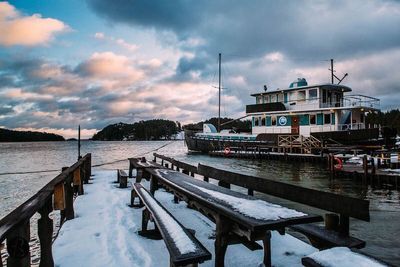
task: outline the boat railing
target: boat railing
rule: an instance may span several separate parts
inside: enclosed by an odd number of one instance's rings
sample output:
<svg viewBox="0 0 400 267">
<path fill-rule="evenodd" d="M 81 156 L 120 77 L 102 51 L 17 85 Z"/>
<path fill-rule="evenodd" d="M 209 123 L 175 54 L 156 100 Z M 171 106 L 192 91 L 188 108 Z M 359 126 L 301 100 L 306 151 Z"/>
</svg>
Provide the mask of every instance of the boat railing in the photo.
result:
<svg viewBox="0 0 400 267">
<path fill-rule="evenodd" d="M 380 100 L 377 98 L 372 97 L 363 95 L 347 95 L 342 98 L 344 99 L 342 99 L 333 101 L 330 101 L 326 103 L 321 103 L 320 107 L 322 108 L 341 107 L 361 107 L 379 109 L 380 105 Z"/>
<path fill-rule="evenodd" d="M 366 129 L 366 127 L 364 123 L 352 123 L 350 124 L 338 124 L 337 129 L 339 131 L 353 130 L 357 130 Z"/>
</svg>

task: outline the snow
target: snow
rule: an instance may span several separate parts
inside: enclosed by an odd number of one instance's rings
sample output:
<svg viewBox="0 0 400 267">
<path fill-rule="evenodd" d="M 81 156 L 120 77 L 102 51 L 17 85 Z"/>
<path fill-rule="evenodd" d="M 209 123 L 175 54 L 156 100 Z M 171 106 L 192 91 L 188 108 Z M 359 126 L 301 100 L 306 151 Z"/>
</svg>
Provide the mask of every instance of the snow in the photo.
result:
<svg viewBox="0 0 400 267">
<path fill-rule="evenodd" d="M 161 219 L 166 229 L 170 235 L 173 239 L 176 246 L 180 253 L 183 254 L 194 252 L 196 252 L 197 248 L 195 244 L 191 240 L 184 232 L 181 226 L 161 207 L 159 205 L 146 190 L 140 189 L 146 200 L 146 201 L 158 215 Z"/>
<path fill-rule="evenodd" d="M 338 247 L 316 252 L 307 256 L 322 265 L 328 267 L 351 267 L 355 266 L 362 267 L 376 267 L 385 266 L 373 259 L 358 253 L 356 253 L 345 247 Z"/>
<path fill-rule="evenodd" d="M 121 266 L 141 266 L 145 267 L 160 266 L 169 266 L 169 254 L 163 240 L 152 240 L 144 238 L 136 233 L 141 229 L 142 209 L 129 208 L 131 188 L 121 189 L 111 182 L 115 180 L 115 171 L 96 171 L 90 185 L 85 185 L 85 194 L 75 199 L 74 206 L 76 218 L 65 222 L 61 229 L 58 237 L 53 244 L 53 254 L 55 265 L 60 267 L 71 266 L 94 266 L 98 267 Z M 178 204 L 173 203 L 173 195 L 160 188 L 155 195 L 156 199 L 185 227 L 196 230 L 196 238 L 213 254 L 212 259 L 199 265 L 209 267 L 214 266 L 214 260 L 215 224 L 209 220 L 196 210 L 188 209 L 185 201 Z M 272 263 L 275 267 L 292 266 L 302 266 L 301 258 L 318 250 L 288 234 L 282 236 L 273 230 L 271 239 L 272 249 Z M 263 250 L 251 251 L 242 245 L 238 244 L 228 246 L 225 259 L 225 266 L 261 266 L 263 258 Z M 144 186 L 148 187 L 147 181 Z"/>
<path fill-rule="evenodd" d="M 400 169 L 382 169 L 382 171 L 387 172 L 400 173 Z"/>
<path fill-rule="evenodd" d="M 193 184 L 186 181 L 185 183 L 202 191 L 213 197 L 226 203 L 232 207 L 232 208 L 240 213 L 253 218 L 261 220 L 277 220 L 286 218 L 299 217 L 307 215 L 307 214 L 291 209 L 287 208 L 261 200 L 257 200 L 247 199 L 236 197 L 219 192 L 214 190 L 210 190 Z"/>
</svg>

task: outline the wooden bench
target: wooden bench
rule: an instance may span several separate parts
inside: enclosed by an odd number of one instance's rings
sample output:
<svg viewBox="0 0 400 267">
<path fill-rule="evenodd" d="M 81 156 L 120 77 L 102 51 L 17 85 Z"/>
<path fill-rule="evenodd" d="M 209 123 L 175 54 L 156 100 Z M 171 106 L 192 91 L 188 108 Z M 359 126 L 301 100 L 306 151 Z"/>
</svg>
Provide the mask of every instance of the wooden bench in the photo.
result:
<svg viewBox="0 0 400 267">
<path fill-rule="evenodd" d="M 386 263 L 382 261 L 354 250 L 349 249 L 344 247 L 338 247 L 330 249 L 324 250 L 312 254 L 302 258 L 302 262 L 303 266 L 310 267 L 332 267 L 355 266 L 381 267 L 392 265 Z"/>
<path fill-rule="evenodd" d="M 166 245 L 170 255 L 170 266 L 197 266 L 198 264 L 211 259 L 211 253 L 197 240 L 193 234 L 180 223 L 139 183 L 135 183 L 133 187 L 137 195 L 145 207 L 142 216 L 142 229 L 139 233 L 144 236 L 148 236 L 147 234 L 155 232 L 161 234 L 162 237 Z M 148 222 L 152 219 L 155 224 L 155 230 L 148 230 Z"/>
<path fill-rule="evenodd" d="M 347 234 L 343 234 L 335 230 L 330 230 L 325 227 L 313 224 L 304 224 L 302 225 L 298 225 L 290 226 L 290 230 L 291 229 L 305 235 L 313 246 L 319 249 L 325 249 L 335 247 L 342 247 L 355 248 L 360 249 L 365 247 L 366 242 L 355 237 L 353 237 Z"/>
<path fill-rule="evenodd" d="M 117 182 L 119 183 L 119 187 L 122 188 L 127 188 L 127 186 L 128 176 L 124 170 L 120 169 L 118 169 L 117 172 Z"/>
<path fill-rule="evenodd" d="M 370 221 L 369 210 L 369 201 L 317 190 L 298 186 L 268 179 L 260 177 L 251 176 L 218 169 L 209 166 L 198 164 L 198 173 L 203 176 L 212 178 L 218 180 L 218 185 L 229 188 L 231 184 L 243 187 L 248 189 L 248 194 L 251 195 L 256 191 L 277 197 L 336 213 L 332 217 L 332 214 L 327 214 L 326 217 L 334 220 L 325 220 L 325 226 L 321 226 L 313 224 L 295 225 L 288 227 L 306 236 L 312 245 L 320 249 L 324 249 L 339 246 L 344 246 L 352 248 L 361 248 L 365 246 L 365 242 L 349 235 L 349 216 L 365 221 Z M 333 225 L 328 227 L 328 223 Z"/>
<path fill-rule="evenodd" d="M 174 195 L 188 203 L 188 206 L 199 211 L 216 224 L 215 251 L 215 267 L 223 267 L 225 255 L 228 246 L 234 244 L 242 244 L 251 250 L 264 249 L 264 257 L 263 261 L 265 266 L 271 266 L 271 235 L 270 231 L 277 230 L 283 234 L 285 227 L 290 225 L 322 221 L 322 217 L 318 216 L 305 214 L 292 210 L 265 202 L 265 203 L 256 198 L 202 181 L 176 171 L 167 169 L 156 169 L 150 168 L 145 170 L 151 174 L 150 187 L 150 193 L 153 194 L 158 187 L 158 183 L 162 184 L 166 189 L 172 191 Z M 280 212 L 274 209 L 282 209 L 284 216 L 276 216 Z M 262 240 L 264 246 L 262 247 L 255 241 Z M 241 208 L 235 207 L 238 202 L 242 203 Z M 264 215 L 260 216 L 259 209 L 261 209 Z M 257 216 L 254 212 L 254 208 L 258 210 Z M 252 209 L 245 209 L 250 206 Z"/>
</svg>

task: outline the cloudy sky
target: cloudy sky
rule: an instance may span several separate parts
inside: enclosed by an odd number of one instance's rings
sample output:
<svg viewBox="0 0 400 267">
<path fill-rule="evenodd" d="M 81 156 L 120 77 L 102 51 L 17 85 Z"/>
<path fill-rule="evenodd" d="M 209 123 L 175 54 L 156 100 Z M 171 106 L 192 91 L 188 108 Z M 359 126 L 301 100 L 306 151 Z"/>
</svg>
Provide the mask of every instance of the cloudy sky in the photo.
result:
<svg viewBox="0 0 400 267">
<path fill-rule="evenodd" d="M 264 83 L 272 90 L 286 87 L 298 77 L 305 77 L 310 84 L 330 83 L 329 59 L 334 57 L 337 77 L 349 73 L 344 83 L 353 88 L 353 93 L 370 95 L 381 98 L 381 109 L 399 108 L 400 95 L 400 1 L 378 0 L 326 1 L 208 0 L 143 1 L 131 0 L 21 0 L 0 3 L 0 127 L 54 132 L 69 137 L 75 136 L 77 125 L 82 125 L 84 137 L 90 137 L 93 133 L 111 123 L 136 121 L 157 118 L 175 120 L 185 123 L 197 121 L 217 115 L 218 91 L 218 52 L 222 53 L 223 95 L 222 115 L 232 117 L 244 115 L 245 105 L 255 102 L 249 94 L 261 91 Z"/>
</svg>

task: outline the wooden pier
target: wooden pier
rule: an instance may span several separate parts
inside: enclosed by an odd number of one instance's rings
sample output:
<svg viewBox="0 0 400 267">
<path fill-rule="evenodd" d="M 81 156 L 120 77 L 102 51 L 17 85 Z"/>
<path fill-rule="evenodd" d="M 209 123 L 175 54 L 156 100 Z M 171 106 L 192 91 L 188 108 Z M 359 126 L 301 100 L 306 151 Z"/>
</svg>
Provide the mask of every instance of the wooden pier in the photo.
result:
<svg viewBox="0 0 400 267">
<path fill-rule="evenodd" d="M 384 163 L 386 164 L 380 163 L 376 164 L 374 159 L 368 161 L 368 156 L 364 155 L 362 158 L 362 165 L 356 164 L 347 164 L 345 160 L 341 164 L 337 164 L 334 154 L 329 154 L 327 160 L 327 167 L 333 177 L 350 177 L 362 181 L 363 184 L 367 186 L 369 184 L 373 187 L 378 186 L 376 187 L 388 186 L 394 189 L 400 189 L 400 173 L 390 172 L 390 163 Z"/>
</svg>

